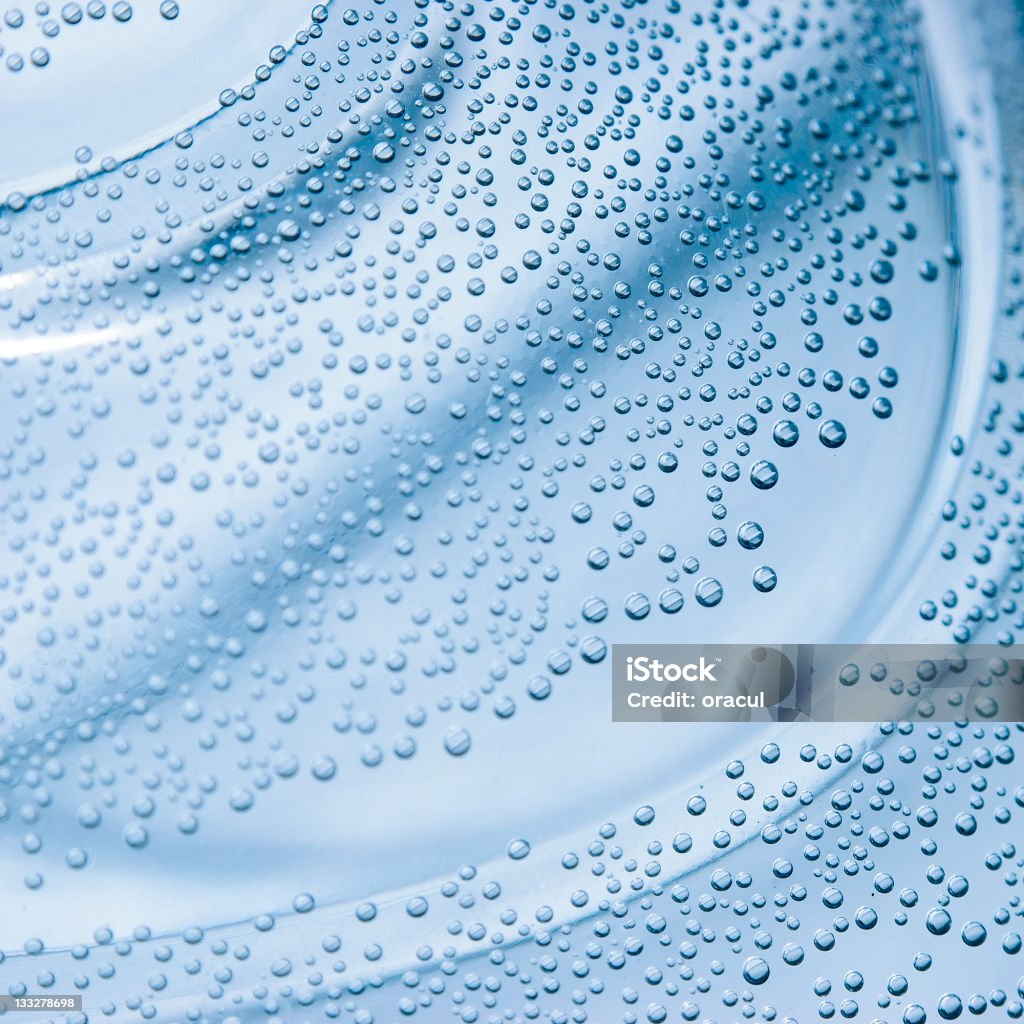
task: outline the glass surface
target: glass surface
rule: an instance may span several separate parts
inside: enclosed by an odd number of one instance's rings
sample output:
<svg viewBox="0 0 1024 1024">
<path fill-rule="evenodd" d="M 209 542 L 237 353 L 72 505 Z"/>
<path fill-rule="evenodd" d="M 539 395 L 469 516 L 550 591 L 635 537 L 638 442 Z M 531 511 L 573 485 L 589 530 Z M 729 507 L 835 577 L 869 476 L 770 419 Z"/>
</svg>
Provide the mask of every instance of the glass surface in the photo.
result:
<svg viewBox="0 0 1024 1024">
<path fill-rule="evenodd" d="M 874 1018 L 914 1024 L 972 1014 L 1021 1017 L 1021 728 L 749 723 L 683 727 L 612 724 L 607 647 L 614 642 L 1020 642 L 1020 13 L 1014 3 L 740 2 L 309 5 L 305 3 L 91 2 L 0 10 L 0 570 L 0 992 L 81 994 L 89 1020 L 618 1021 Z"/>
</svg>

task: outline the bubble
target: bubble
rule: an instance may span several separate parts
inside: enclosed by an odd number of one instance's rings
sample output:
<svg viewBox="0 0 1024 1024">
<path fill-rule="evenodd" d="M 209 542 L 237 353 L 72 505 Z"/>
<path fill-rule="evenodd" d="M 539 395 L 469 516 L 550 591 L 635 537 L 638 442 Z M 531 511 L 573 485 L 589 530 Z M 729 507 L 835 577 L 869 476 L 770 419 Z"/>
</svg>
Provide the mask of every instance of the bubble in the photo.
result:
<svg viewBox="0 0 1024 1024">
<path fill-rule="evenodd" d="M 738 526 L 736 534 L 739 544 L 744 548 L 748 550 L 755 550 L 763 544 L 764 536 L 764 532 L 760 524 L 753 521 L 747 520 L 742 523 Z"/>
<path fill-rule="evenodd" d="M 940 997 L 937 1007 L 940 1017 L 944 1020 L 955 1020 L 961 1015 L 963 1006 L 962 1001 L 956 994 L 951 993 L 947 993 Z"/>
<path fill-rule="evenodd" d="M 791 420 L 780 420 L 775 425 L 773 429 L 773 438 L 776 444 L 783 448 L 789 448 L 796 444 L 799 439 L 799 429 L 795 423 Z"/>
<path fill-rule="evenodd" d="M 694 595 L 698 603 L 704 607 L 714 607 L 720 603 L 724 595 L 724 590 L 721 583 L 713 577 L 703 577 L 695 584 Z"/>
<path fill-rule="evenodd" d="M 751 481 L 758 490 L 768 490 L 775 486 L 778 480 L 779 474 L 778 470 L 774 464 L 765 460 L 760 460 L 751 466 L 750 475 Z"/>
<path fill-rule="evenodd" d="M 328 781 L 334 777 L 337 770 L 337 766 L 335 760 L 331 757 L 327 755 L 319 755 L 312 760 L 310 771 L 314 778 L 319 781 Z"/>
<path fill-rule="evenodd" d="M 406 906 L 406 913 L 413 918 L 418 918 L 424 916 L 429 909 L 428 901 L 423 897 L 414 897 L 407 901 Z"/>
<path fill-rule="evenodd" d="M 962 812 L 956 816 L 954 823 L 956 830 L 960 835 L 967 836 L 972 835 L 977 829 L 977 821 L 975 817 L 968 812 Z"/>
<path fill-rule="evenodd" d="M 677 853 L 682 854 L 688 852 L 692 847 L 692 837 L 687 833 L 677 833 L 674 837 L 672 843 L 673 850 Z"/>
<path fill-rule="evenodd" d="M 464 728 L 453 726 L 446 731 L 444 738 L 444 746 L 446 751 L 453 756 L 457 757 L 461 757 L 469 751 L 471 744 L 471 738 L 468 732 Z"/>
<path fill-rule="evenodd" d="M 767 961 L 760 957 L 748 957 L 744 963 L 742 972 L 744 978 L 749 984 L 756 985 L 761 985 L 768 981 L 770 974 L 770 969 Z"/>
<path fill-rule="evenodd" d="M 293 909 L 298 913 L 308 913 L 315 908 L 315 899 L 311 893 L 303 892 L 298 894 L 293 898 L 292 905 Z"/>
<path fill-rule="evenodd" d="M 83 868 L 88 864 L 89 856 L 87 851 L 81 847 L 76 846 L 69 849 L 64 857 L 68 867 L 74 870 L 79 870 Z"/>
<path fill-rule="evenodd" d="M 826 447 L 832 449 L 836 449 L 842 446 L 846 440 L 846 430 L 843 424 L 836 420 L 827 420 L 820 425 L 818 433 L 821 443 Z"/>
<path fill-rule="evenodd" d="M 643 805 L 634 812 L 634 822 L 639 825 L 644 826 L 650 825 L 655 819 L 655 810 L 649 805 Z"/>
<path fill-rule="evenodd" d="M 137 823 L 131 823 L 124 827 L 123 835 L 124 841 L 129 847 L 137 850 L 145 847 L 149 841 L 149 836 L 148 832 L 144 827 Z"/>
<path fill-rule="evenodd" d="M 641 485 L 634 489 L 633 496 L 634 503 L 638 506 L 644 508 L 648 507 L 654 503 L 655 495 L 653 488 L 648 485 Z"/>
<path fill-rule="evenodd" d="M 509 858 L 513 860 L 521 860 L 530 855 L 531 847 L 528 841 L 524 839 L 515 839 L 509 843 L 506 851 Z"/>
</svg>

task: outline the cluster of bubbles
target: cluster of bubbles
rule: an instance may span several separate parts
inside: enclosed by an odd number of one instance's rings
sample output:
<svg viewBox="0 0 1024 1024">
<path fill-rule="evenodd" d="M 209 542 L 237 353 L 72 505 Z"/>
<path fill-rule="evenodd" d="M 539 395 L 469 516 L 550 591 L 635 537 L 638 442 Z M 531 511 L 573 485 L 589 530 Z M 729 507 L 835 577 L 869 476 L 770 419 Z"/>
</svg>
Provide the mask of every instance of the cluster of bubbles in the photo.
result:
<svg viewBox="0 0 1024 1024">
<path fill-rule="evenodd" d="M 145 1019 L 302 1019 L 512 1021 L 610 1021 L 659 1023 L 671 1019 L 872 1019 L 917 1024 L 997 1012 L 1014 1021 L 1024 1016 L 1020 830 L 1024 801 L 1017 758 L 1023 727 L 898 727 L 883 725 L 864 747 L 764 744 L 753 766 L 734 758 L 691 796 L 637 807 L 628 819 L 605 822 L 571 848 L 534 850 L 526 837 L 508 841 L 506 864 L 462 865 L 452 876 L 383 901 L 323 906 L 314 893 L 298 892 L 288 905 L 229 926 L 190 926 L 170 936 L 143 924 L 122 936 L 103 925 L 68 948 L 54 948 L 35 935 L 3 965 L 11 993 L 80 992 L 98 1018 L 140 1014 Z M 551 902 L 510 901 L 518 876 L 539 859 L 545 873 L 561 875 Z M 169 1017 L 161 1004 L 167 998 L 179 1008 Z"/>
<path fill-rule="evenodd" d="M 51 53 L 46 41 L 32 46 L 26 58 L 23 52 L 8 49 L 4 44 L 5 35 L 18 39 L 12 34 L 34 20 L 40 34 L 45 41 L 55 40 L 63 29 L 84 23 L 102 21 L 109 15 L 113 22 L 123 24 L 131 21 L 134 11 L 129 0 L 117 0 L 109 5 L 103 0 L 87 0 L 83 4 L 74 0 L 56 6 L 45 0 L 39 0 L 28 13 L 20 7 L 11 7 L 4 10 L 0 19 L 0 58 L 9 72 L 19 72 L 26 67 L 45 68 L 50 64 Z M 166 20 L 173 21 L 178 17 L 181 9 L 177 0 L 161 0 L 158 13 Z"/>
<path fill-rule="evenodd" d="M 213 586 L 258 556 L 238 623 L 245 638 L 284 618 L 323 629 L 321 592 L 338 572 L 357 587 L 373 580 L 350 570 L 368 548 L 404 606 L 426 581 L 488 577 L 496 643 L 531 644 L 550 619 L 548 588 L 568 573 L 629 596 L 580 602 L 592 610 L 616 605 L 629 621 L 726 604 L 732 586 L 770 594 L 783 578 L 759 509 L 774 509 L 785 472 L 835 473 L 853 430 L 874 438 L 893 414 L 900 376 L 892 321 L 902 272 L 916 308 L 919 289 L 950 287 L 958 256 L 927 223 L 878 221 L 919 204 L 926 213 L 953 168 L 931 166 L 903 47 L 872 44 L 881 13 L 854 7 L 850 29 L 875 50 L 872 77 L 855 81 L 845 54 L 832 67 L 773 71 L 772 62 L 812 46 L 826 55 L 846 28 L 785 21 L 782 13 L 649 16 L 566 7 L 548 18 L 414 5 L 405 21 L 400 10 L 341 11 L 336 38 L 324 7 L 290 47 L 275 46 L 250 87 L 221 93 L 222 113 L 136 161 L 95 160 L 87 144 L 77 147 L 78 178 L 40 195 L 9 194 L 1 227 L 3 271 L 19 285 L 0 299 L 11 332 L 4 353 L 55 350 L 32 379 L 16 377 L 10 390 L 21 426 L 1 465 L 12 544 L 21 562 L 0 583 L 32 607 L 13 612 L 44 650 L 90 643 L 124 607 L 95 600 L 95 579 L 116 576 L 145 603 Z M 236 540 L 266 531 L 282 534 L 220 570 L 204 536 L 159 502 L 183 489 Z M 33 582 L 44 547 L 61 554 L 82 612 L 58 631 L 49 621 L 59 603 Z M 50 471 L 45 442 L 65 418 L 82 453 L 69 477 L 42 489 L 28 480 Z M 68 509 L 43 536 L 30 512 L 60 486 Z M 197 599 L 199 615 L 230 636 L 232 612 L 210 595 Z M 140 427 L 101 457 L 94 444 L 128 417 Z M 461 632 L 471 616 L 459 581 L 445 627 Z M 465 525 L 428 535 L 437 508 Z M 718 71 L 710 71 L 705 36 L 726 47 Z M 272 614 L 264 605 L 269 585 L 289 607 Z M 592 636 L 580 652 L 597 662 L 606 645 Z M 614 29 L 600 57 L 583 44 Z M 629 85 L 643 49 L 647 80 Z M 81 346 L 90 337 L 115 343 L 97 350 Z M 628 586 L 637 575 L 658 589 Z"/>
<path fill-rule="evenodd" d="M 34 194 L 13 190 L 0 201 L 0 826 L 29 900 L 126 855 L 146 859 L 244 816 L 257 819 L 285 793 L 357 788 L 370 770 L 415 771 L 435 757 L 471 771 L 483 717 L 528 736 L 559 690 L 593 685 L 613 642 L 688 628 L 785 598 L 787 573 L 813 578 L 834 557 L 796 523 L 795 506 L 835 489 L 853 522 L 840 535 L 867 556 L 879 494 L 845 491 L 868 458 L 920 429 L 908 383 L 946 365 L 939 341 L 908 341 L 915 327 L 952 335 L 962 264 L 947 212 L 959 170 L 937 147 L 917 17 L 908 5 L 869 0 L 796 4 L 490 3 L 374 0 L 365 10 L 318 5 L 292 41 L 271 48 L 248 84 L 221 91 L 215 113 L 150 150 L 120 161 L 74 140 L 75 176 Z M 402 957 L 372 933 L 394 906 L 321 907 L 305 893 L 282 915 L 336 916 L 347 928 L 266 960 L 280 935 L 273 916 L 156 939 L 159 925 L 125 938 L 104 927 L 64 952 L 35 937 L 0 966 L 15 989 L 78 988 L 104 1013 L 156 1014 L 161 999 L 202 986 L 215 1011 L 284 1016 L 293 1003 L 359 1022 L 430 1012 L 474 1020 L 633 1021 L 787 1014 L 782 993 L 760 1009 L 755 991 L 838 947 L 868 957 L 877 924 L 915 934 L 912 968 L 869 991 L 867 962 L 809 985 L 822 1018 L 901 1008 L 905 1024 L 997 1007 L 1021 1016 L 1020 984 L 944 996 L 932 1007 L 904 999 L 931 964 L 933 939 L 1011 958 L 1020 949 L 1013 730 L 928 732 L 921 752 L 889 726 L 875 739 L 901 767 L 890 779 L 877 752 L 799 750 L 798 767 L 820 771 L 825 790 L 784 778 L 774 791 L 730 764 L 735 801 L 692 794 L 680 810 L 639 808 L 629 827 L 650 836 L 627 848 L 608 824 L 580 851 L 559 852 L 572 892 L 559 906 L 505 906 L 502 883 L 471 868 L 401 904 L 417 935 L 406 974 L 372 969 Z M 997 621 L 1008 643 L 1021 628 L 1019 557 L 1004 580 L 983 577 L 1018 540 L 1020 494 L 1005 468 L 1022 421 L 1009 396 L 1019 365 L 999 358 L 973 496 L 946 504 L 941 519 L 979 544 L 943 539 L 942 560 L 977 566 L 919 615 L 965 641 Z M 717 822 L 703 849 L 723 853 L 752 825 L 773 856 L 701 870 L 700 883 L 676 881 L 700 845 L 675 818 Z M 993 836 L 981 881 L 940 866 L 934 830 Z M 130 22 L 130 4 L 36 5 L 44 36 L 91 18 Z M 914 835 L 931 874 L 889 860 Z M 953 914 L 968 885 L 990 902 L 969 921 Z M 538 862 L 530 839 L 506 847 L 516 871 Z M 140 961 L 134 996 L 109 996 Z M 9 9 L 0 42 L 27 19 Z M 179 5 L 159 5 L 169 32 Z"/>
</svg>

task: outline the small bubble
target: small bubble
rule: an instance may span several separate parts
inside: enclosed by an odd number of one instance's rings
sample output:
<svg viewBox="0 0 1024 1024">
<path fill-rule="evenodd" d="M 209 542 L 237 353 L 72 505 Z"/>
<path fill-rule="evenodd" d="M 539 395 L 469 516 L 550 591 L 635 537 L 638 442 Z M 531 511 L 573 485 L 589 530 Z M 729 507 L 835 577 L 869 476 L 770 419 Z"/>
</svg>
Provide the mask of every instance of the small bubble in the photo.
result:
<svg viewBox="0 0 1024 1024">
<path fill-rule="evenodd" d="M 820 425 L 818 433 L 821 443 L 826 447 L 830 449 L 836 449 L 840 447 L 845 443 L 847 434 L 844 425 L 836 420 L 827 420 Z"/>
<path fill-rule="evenodd" d="M 526 858 L 530 853 L 531 847 L 528 841 L 522 838 L 513 840 L 508 844 L 507 851 L 507 856 L 513 860 L 521 860 Z"/>
<path fill-rule="evenodd" d="M 462 756 L 469 751 L 471 744 L 471 739 L 470 735 L 464 728 L 453 726 L 446 731 L 444 738 L 444 746 L 446 751 L 453 756 L 458 757 Z"/>
<path fill-rule="evenodd" d="M 705 607 L 714 607 L 720 603 L 724 595 L 724 590 L 720 581 L 713 577 L 704 577 L 695 584 L 694 595 L 699 604 Z"/>
<path fill-rule="evenodd" d="M 767 961 L 760 957 L 749 957 L 744 963 L 742 971 L 744 979 L 750 984 L 757 985 L 763 984 L 770 978 L 770 969 Z"/>
<path fill-rule="evenodd" d="M 750 471 L 750 478 L 755 487 L 761 490 L 768 490 L 775 486 L 779 477 L 778 470 L 774 464 L 766 460 L 760 460 L 752 465 Z"/>
</svg>

